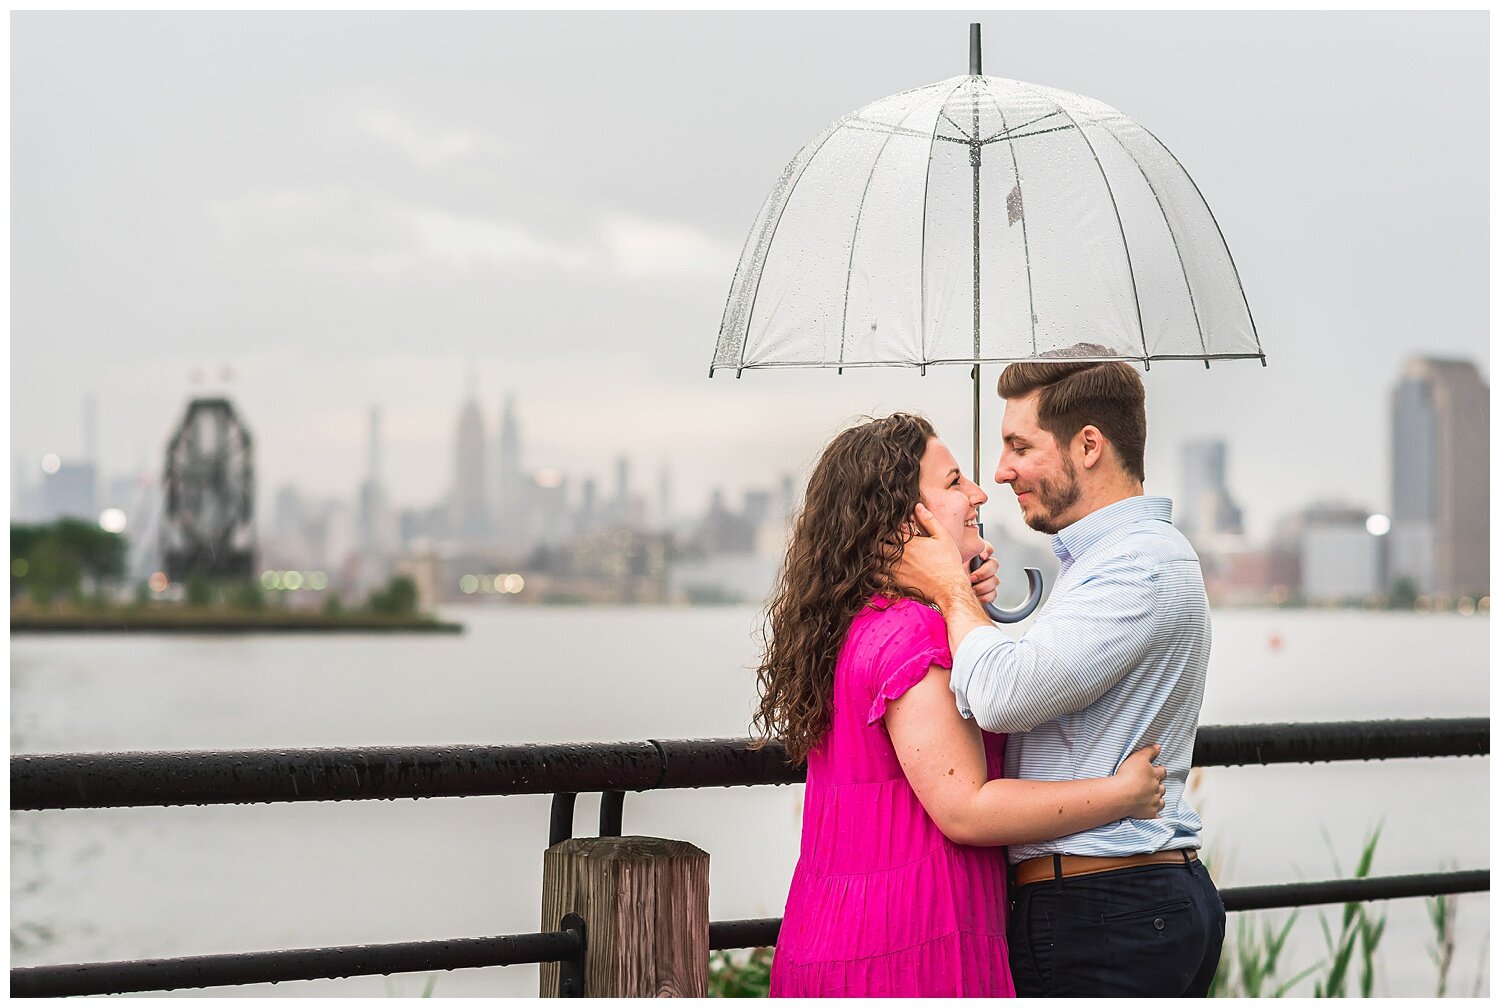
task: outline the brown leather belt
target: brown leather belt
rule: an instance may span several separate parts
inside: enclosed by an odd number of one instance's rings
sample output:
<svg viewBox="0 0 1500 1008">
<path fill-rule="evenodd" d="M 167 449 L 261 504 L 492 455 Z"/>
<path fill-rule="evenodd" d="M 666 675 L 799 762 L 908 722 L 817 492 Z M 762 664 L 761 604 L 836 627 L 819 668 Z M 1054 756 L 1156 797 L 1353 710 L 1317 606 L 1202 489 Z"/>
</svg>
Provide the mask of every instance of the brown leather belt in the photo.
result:
<svg viewBox="0 0 1500 1008">
<path fill-rule="evenodd" d="M 1198 858 L 1196 849 L 1186 848 L 1118 857 L 1099 857 L 1067 854 L 1042 856 L 1018 863 L 1014 869 L 1014 885 L 1023 886 L 1053 879 L 1093 874 L 1152 864 L 1185 864 Z"/>
</svg>

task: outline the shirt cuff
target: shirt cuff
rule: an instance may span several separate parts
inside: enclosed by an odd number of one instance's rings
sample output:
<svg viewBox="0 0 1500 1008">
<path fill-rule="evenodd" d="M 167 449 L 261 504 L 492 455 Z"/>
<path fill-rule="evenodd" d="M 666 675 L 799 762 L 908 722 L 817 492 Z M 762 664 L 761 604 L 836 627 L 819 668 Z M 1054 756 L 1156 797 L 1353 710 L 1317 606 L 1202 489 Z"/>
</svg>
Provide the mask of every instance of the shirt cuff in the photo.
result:
<svg viewBox="0 0 1500 1008">
<path fill-rule="evenodd" d="M 962 717 L 969 719 L 974 716 L 968 697 L 968 690 L 977 662 L 997 644 L 1012 639 L 994 626 L 985 627 L 977 627 L 969 632 L 960 643 L 958 650 L 953 655 L 953 662 L 950 675 L 950 688 L 953 692 L 958 709 Z"/>
</svg>

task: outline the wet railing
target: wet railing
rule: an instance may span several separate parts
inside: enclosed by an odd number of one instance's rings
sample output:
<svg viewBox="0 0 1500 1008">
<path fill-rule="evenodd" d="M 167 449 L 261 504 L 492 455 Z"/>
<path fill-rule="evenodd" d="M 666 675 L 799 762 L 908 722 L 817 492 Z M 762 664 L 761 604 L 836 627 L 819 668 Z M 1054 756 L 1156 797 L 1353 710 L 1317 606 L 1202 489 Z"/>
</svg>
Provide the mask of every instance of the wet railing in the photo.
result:
<svg viewBox="0 0 1500 1008">
<path fill-rule="evenodd" d="M 806 779 L 802 768 L 788 766 L 779 744 L 751 751 L 744 738 L 543 745 L 402 747 L 15 755 L 11 759 L 11 810 L 540 794 L 554 794 L 548 846 L 573 835 L 573 801 L 579 792 L 601 792 L 600 836 L 620 836 L 625 791 L 796 783 Z M 582 923 L 554 931 L 481 938 L 15 968 L 11 970 L 12 996 L 63 996 L 188 988 L 535 963 L 562 963 L 559 993 L 582 995 L 586 932 Z M 1489 718 L 1205 726 L 1198 733 L 1193 766 L 1221 766 L 1373 759 L 1488 756 Z M 1488 891 L 1489 871 L 1479 870 L 1234 888 L 1220 892 L 1227 911 Z M 709 922 L 709 949 L 774 946 L 780 919 Z"/>
</svg>

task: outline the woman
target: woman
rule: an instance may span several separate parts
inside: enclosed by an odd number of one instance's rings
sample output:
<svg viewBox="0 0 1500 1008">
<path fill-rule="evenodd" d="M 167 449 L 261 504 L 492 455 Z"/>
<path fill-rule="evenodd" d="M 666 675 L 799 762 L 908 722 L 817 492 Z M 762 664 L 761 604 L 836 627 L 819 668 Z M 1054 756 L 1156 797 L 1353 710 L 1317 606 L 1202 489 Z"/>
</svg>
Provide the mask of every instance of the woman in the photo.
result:
<svg viewBox="0 0 1500 1008">
<path fill-rule="evenodd" d="M 912 592 L 895 586 L 890 571 L 916 525 L 912 511 L 919 500 L 947 527 L 968 560 L 986 551 L 975 524 L 985 493 L 965 476 L 925 418 L 897 413 L 841 432 L 825 449 L 811 476 L 767 618 L 768 642 L 758 673 L 761 699 L 755 720 L 765 738 L 780 737 L 793 761 L 808 761 L 801 849 L 772 966 L 771 996 L 1013 996 L 1005 937 L 1005 844 L 1048 839 L 1128 817 L 1153 818 L 1161 810 L 1163 772 L 1149 763 L 1155 748 L 1132 754 L 1113 777 L 1065 782 L 1001 780 L 1004 737 L 986 734 L 960 716 L 947 683 L 951 663 L 942 616 Z"/>
</svg>

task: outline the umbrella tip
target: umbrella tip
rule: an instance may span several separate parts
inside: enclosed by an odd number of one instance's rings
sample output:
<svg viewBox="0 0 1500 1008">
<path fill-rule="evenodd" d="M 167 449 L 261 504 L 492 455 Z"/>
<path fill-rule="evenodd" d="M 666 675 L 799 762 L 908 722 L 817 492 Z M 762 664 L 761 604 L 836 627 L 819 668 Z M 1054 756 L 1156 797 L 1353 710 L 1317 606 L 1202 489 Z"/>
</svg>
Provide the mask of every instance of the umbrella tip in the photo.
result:
<svg viewBox="0 0 1500 1008">
<path fill-rule="evenodd" d="M 970 23 L 969 29 L 970 39 L 970 75 L 977 76 L 982 74 L 981 65 L 981 40 L 980 36 L 981 28 L 980 23 Z"/>
</svg>

